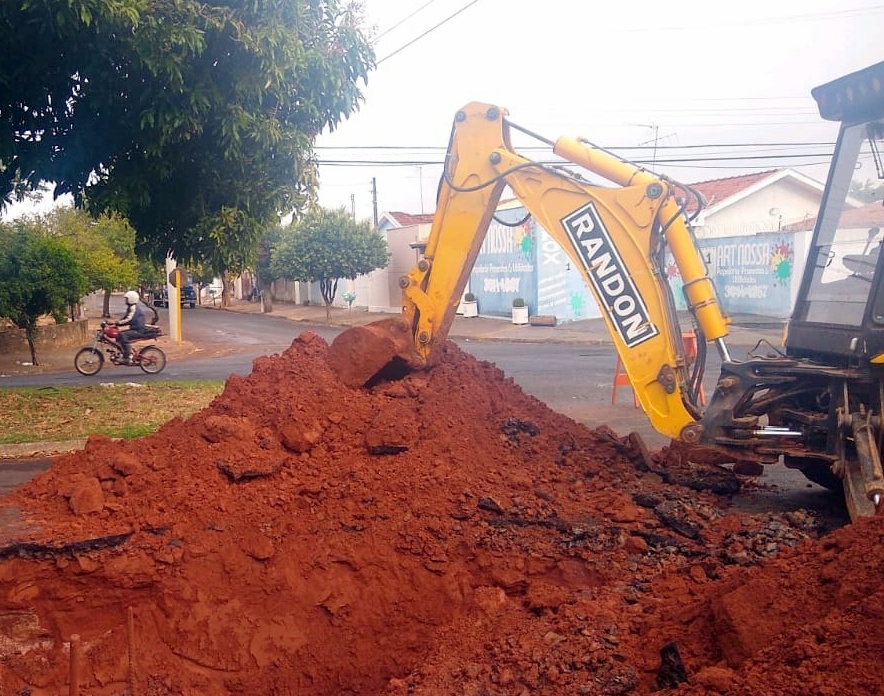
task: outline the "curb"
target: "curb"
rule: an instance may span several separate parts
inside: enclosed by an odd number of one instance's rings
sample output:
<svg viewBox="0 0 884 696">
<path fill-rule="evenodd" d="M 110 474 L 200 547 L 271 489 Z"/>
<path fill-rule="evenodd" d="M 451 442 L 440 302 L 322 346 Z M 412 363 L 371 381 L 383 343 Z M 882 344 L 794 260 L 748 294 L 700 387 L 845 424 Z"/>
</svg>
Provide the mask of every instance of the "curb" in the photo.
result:
<svg viewBox="0 0 884 696">
<path fill-rule="evenodd" d="M 35 442 L 0 445 L 0 466 L 4 465 L 2 460 L 19 459 L 27 459 L 54 456 L 85 448 L 86 438 L 68 441 L 39 441 Z"/>
</svg>

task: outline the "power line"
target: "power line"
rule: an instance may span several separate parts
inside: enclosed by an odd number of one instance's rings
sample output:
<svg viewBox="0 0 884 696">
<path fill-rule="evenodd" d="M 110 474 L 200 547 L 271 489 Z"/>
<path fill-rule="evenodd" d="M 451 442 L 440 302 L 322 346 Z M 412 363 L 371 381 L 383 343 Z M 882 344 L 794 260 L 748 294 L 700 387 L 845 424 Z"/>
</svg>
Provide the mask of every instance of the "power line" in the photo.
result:
<svg viewBox="0 0 884 696">
<path fill-rule="evenodd" d="M 797 15 L 750 19 L 739 21 L 729 21 L 728 26 L 772 25 L 786 23 L 814 21 L 819 20 L 875 14 L 884 10 L 884 5 L 876 5 L 871 7 L 851 8 L 836 11 L 817 13 L 806 13 Z M 380 64 L 399 53 L 442 26 L 480 0 L 473 0 L 466 5 L 379 60 L 376 65 Z M 611 32 L 632 33 L 653 31 L 657 32 L 704 29 L 717 24 L 702 24 L 662 27 L 658 26 L 650 27 L 622 27 L 610 28 Z M 404 18 L 380 35 L 382 36 L 400 25 L 431 4 L 435 0 L 429 0 L 425 4 Z"/>
<path fill-rule="evenodd" d="M 831 152 L 813 152 L 809 153 L 741 155 L 733 156 L 723 156 L 712 153 L 702 156 L 683 158 L 657 158 L 657 164 L 688 164 L 706 162 L 794 160 L 809 158 L 826 158 L 831 157 Z M 340 160 L 319 160 L 319 166 L 340 167 L 395 167 L 442 166 L 444 161 L 437 159 L 389 160 Z M 536 164 L 551 166 L 564 164 L 562 160 L 534 160 Z M 629 160 L 639 164 L 651 164 L 651 159 L 633 158 Z"/>
<path fill-rule="evenodd" d="M 442 26 L 452 19 L 460 14 L 470 7 L 478 2 L 480 0 L 472 0 L 468 4 L 447 17 L 429 29 L 386 56 L 377 61 L 376 65 L 379 65 L 415 43 L 429 34 Z"/>
<path fill-rule="evenodd" d="M 725 148 L 753 147 L 766 148 L 795 147 L 834 147 L 835 141 L 826 142 L 804 141 L 802 142 L 763 142 L 741 143 L 719 143 L 675 145 L 658 145 L 658 150 L 677 149 Z M 345 150 L 383 150 L 398 151 L 402 150 L 411 151 L 446 151 L 446 146 L 438 145 L 427 146 L 407 145 L 367 145 L 363 146 L 317 146 L 313 149 L 317 151 L 326 150 L 332 151 Z M 619 150 L 635 150 L 650 149 L 646 146 L 634 145 L 626 145 L 622 146 L 606 146 L 606 149 Z M 520 151 L 541 150 L 550 150 L 545 146 L 530 146 L 516 149 Z"/>
<path fill-rule="evenodd" d="M 376 38 L 379 39 L 397 28 L 423 10 L 436 0 L 429 0 L 412 12 L 379 34 Z"/>
<path fill-rule="evenodd" d="M 622 153 L 628 160 L 653 152 L 669 153 L 669 157 L 660 162 L 727 161 L 773 159 L 800 159 L 810 157 L 830 157 L 835 144 L 830 142 L 805 142 L 801 143 L 727 143 L 684 145 L 659 145 L 655 148 L 649 145 L 609 146 L 605 150 Z M 365 153 L 365 157 L 356 156 L 349 158 L 335 157 L 323 158 L 321 154 L 318 158 L 319 165 L 336 166 L 420 166 L 432 164 L 442 165 L 445 148 L 433 146 L 425 147 L 384 147 L 367 146 L 359 148 L 333 147 L 326 148 L 330 155 L 335 151 Z M 547 147 L 523 147 L 515 150 L 526 155 L 532 152 L 550 153 Z M 406 152 L 413 155 L 407 158 L 393 156 Z M 373 157 L 368 155 L 383 155 L 386 151 L 391 157 Z M 690 152 L 698 153 L 690 157 L 686 156 Z M 537 159 L 541 163 L 549 163 L 543 159 Z"/>
<path fill-rule="evenodd" d="M 711 164 L 693 165 L 689 163 L 682 164 L 680 163 L 669 163 L 666 167 L 675 168 L 693 168 L 705 170 L 758 170 L 761 164 L 747 165 L 731 164 L 718 166 Z M 814 162 L 791 163 L 783 166 L 794 169 L 826 166 L 830 165 L 830 159 L 825 159 Z"/>
</svg>

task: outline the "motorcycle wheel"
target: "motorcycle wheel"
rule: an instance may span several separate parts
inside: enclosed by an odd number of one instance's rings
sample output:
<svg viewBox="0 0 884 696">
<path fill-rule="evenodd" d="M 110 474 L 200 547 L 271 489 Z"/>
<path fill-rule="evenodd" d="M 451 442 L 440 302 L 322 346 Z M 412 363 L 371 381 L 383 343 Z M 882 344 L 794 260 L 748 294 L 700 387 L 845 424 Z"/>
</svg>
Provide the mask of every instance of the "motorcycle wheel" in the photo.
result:
<svg viewBox="0 0 884 696">
<path fill-rule="evenodd" d="M 87 376 L 91 376 L 96 374 L 102 369 L 104 358 L 102 351 L 91 347 L 86 347 L 79 350 L 76 354 L 74 360 L 75 369 L 81 374 Z"/>
<path fill-rule="evenodd" d="M 140 350 L 139 365 L 144 372 L 150 374 L 155 374 L 161 372 L 164 368 L 166 364 L 166 355 L 161 349 L 155 346 L 148 346 Z"/>
</svg>

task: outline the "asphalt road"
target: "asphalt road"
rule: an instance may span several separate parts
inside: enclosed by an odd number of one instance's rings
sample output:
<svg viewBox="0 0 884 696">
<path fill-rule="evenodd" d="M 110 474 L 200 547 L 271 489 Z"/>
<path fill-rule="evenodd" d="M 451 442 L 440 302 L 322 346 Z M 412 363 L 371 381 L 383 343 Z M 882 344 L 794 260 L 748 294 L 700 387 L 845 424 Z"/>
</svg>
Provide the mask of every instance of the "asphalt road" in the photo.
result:
<svg viewBox="0 0 884 696">
<path fill-rule="evenodd" d="M 611 404 L 613 369 L 616 359 L 613 347 L 606 345 L 490 342 L 459 340 L 457 345 L 479 359 L 494 363 L 527 392 L 547 404 L 550 408 L 590 427 L 606 424 L 621 436 L 636 431 L 653 450 L 668 444 L 668 440 L 654 431 L 641 410 L 634 407 L 630 389 L 621 389 L 616 404 Z M 183 338 L 201 347 L 200 351 L 182 359 L 171 360 L 160 375 L 147 375 L 135 369 L 105 368 L 97 377 L 85 378 L 72 370 L 60 373 L 3 378 L 0 386 L 38 386 L 79 385 L 100 382 L 144 382 L 189 379 L 227 379 L 231 374 L 248 375 L 255 357 L 281 352 L 303 331 L 314 331 L 330 343 L 343 327 L 298 323 L 270 315 L 214 311 L 198 308 L 183 311 Z M 739 507 L 746 510 L 809 508 L 836 520 L 843 516 L 840 499 L 805 479 L 797 472 L 773 466 L 759 480 L 764 486 L 739 501 Z M 710 394 L 719 365 L 713 352 L 707 366 L 706 389 Z M 5 478 L 0 473 L 0 493 Z"/>
<path fill-rule="evenodd" d="M 653 430 L 642 412 L 633 405 L 631 390 L 625 387 L 619 391 L 616 404 L 611 404 L 613 370 L 616 359 L 613 346 L 545 343 L 512 343 L 457 340 L 459 346 L 479 359 L 494 363 L 526 391 L 559 412 L 593 427 L 605 423 L 619 433 L 638 432 L 653 449 L 669 442 Z M 302 331 L 314 331 L 330 343 L 343 327 L 292 322 L 284 318 L 267 315 L 184 308 L 182 316 L 184 339 L 201 347 L 198 352 L 182 359 L 171 358 L 163 372 L 157 375 L 148 375 L 136 368 L 115 367 L 107 363 L 98 375 L 87 378 L 74 371 L 73 364 L 64 372 L 3 377 L 0 386 L 66 386 L 108 382 L 140 382 L 198 379 L 225 380 L 232 374 L 248 375 L 256 357 L 283 352 Z M 718 368 L 717 356 L 712 355 L 709 364 L 709 379 L 713 380 Z M 160 309 L 161 323 L 166 321 L 166 310 Z"/>
</svg>

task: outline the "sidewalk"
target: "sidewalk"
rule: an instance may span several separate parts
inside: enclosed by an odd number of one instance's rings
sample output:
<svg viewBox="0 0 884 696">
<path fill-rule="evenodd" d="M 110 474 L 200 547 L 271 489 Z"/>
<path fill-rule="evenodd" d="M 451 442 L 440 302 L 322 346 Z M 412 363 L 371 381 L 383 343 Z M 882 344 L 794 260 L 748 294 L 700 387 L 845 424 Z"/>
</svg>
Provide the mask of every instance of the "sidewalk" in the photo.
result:
<svg viewBox="0 0 884 696">
<path fill-rule="evenodd" d="M 449 338 L 457 340 L 541 343 L 576 343 L 588 345 L 613 345 L 613 341 L 603 319 L 598 318 L 562 323 L 552 326 L 515 325 L 509 318 L 482 316 L 467 318 L 457 315 L 449 332 Z M 347 309 L 339 307 L 331 307 L 327 316 L 325 307 L 320 305 L 300 305 L 276 301 L 271 312 L 262 313 L 260 304 L 237 299 L 229 307 L 222 310 L 220 306 L 204 305 L 196 310 L 225 311 L 258 314 L 277 320 L 285 320 L 317 326 L 345 327 L 362 325 L 394 316 L 390 313 L 370 312 L 364 308 Z M 753 348 L 761 339 L 779 348 L 783 345 L 785 321 L 756 315 L 738 315 L 733 318 L 729 336 L 725 339 L 735 359 L 742 353 Z M 35 367 L 28 362 L 29 356 L 21 354 L 13 355 L 0 353 L 0 388 L 3 375 L 40 374 L 72 369 L 74 353 L 82 346 L 76 346 L 55 350 L 41 350 L 39 354 L 40 365 Z M 205 347 L 191 341 L 174 342 L 167 333 L 156 341 L 171 360 L 180 360 L 201 352 Z M 678 314 L 682 331 L 692 331 L 691 319 L 686 312 Z M 100 319 L 90 320 L 90 331 L 98 326 Z"/>
<path fill-rule="evenodd" d="M 451 339 L 466 340 L 544 343 L 581 343 L 591 345 L 612 345 L 613 341 L 603 319 L 597 318 L 562 323 L 552 326 L 515 325 L 509 318 L 483 316 L 468 318 L 457 315 L 448 334 Z M 392 316 L 388 313 L 370 312 L 363 308 L 348 309 L 331 307 L 328 320 L 324 306 L 275 302 L 271 312 L 265 315 L 283 318 L 291 321 L 322 325 L 347 326 L 362 325 Z M 778 347 L 782 346 L 785 324 L 784 320 L 756 315 L 742 314 L 733 317 L 729 335 L 725 340 L 729 346 L 737 346 L 750 349 L 763 339 Z M 224 310 L 261 314 L 260 303 L 239 300 Z M 691 319 L 686 311 L 678 314 L 682 331 L 692 331 Z"/>
</svg>

